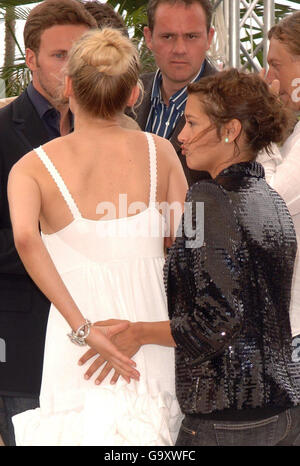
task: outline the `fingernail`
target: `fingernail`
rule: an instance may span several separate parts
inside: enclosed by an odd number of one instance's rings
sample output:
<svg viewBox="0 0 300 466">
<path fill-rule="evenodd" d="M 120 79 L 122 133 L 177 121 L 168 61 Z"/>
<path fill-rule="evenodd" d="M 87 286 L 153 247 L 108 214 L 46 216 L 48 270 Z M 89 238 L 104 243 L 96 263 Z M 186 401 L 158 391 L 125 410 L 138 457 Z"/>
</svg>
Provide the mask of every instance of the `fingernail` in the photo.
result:
<svg viewBox="0 0 300 466">
<path fill-rule="evenodd" d="M 100 383 L 100 381 L 96 380 L 95 383 L 97 385 L 101 384 Z"/>
<path fill-rule="evenodd" d="M 85 373 L 84 377 L 87 381 L 90 377 L 86 374 Z"/>
</svg>

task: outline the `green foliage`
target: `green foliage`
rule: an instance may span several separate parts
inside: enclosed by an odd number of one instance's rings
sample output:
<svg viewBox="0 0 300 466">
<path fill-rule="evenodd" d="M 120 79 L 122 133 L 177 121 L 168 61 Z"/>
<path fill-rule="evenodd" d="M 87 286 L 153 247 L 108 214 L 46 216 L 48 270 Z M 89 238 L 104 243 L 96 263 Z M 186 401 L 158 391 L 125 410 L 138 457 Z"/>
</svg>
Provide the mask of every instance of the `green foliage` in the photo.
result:
<svg viewBox="0 0 300 466">
<path fill-rule="evenodd" d="M 120 2 L 113 0 L 107 0 L 115 9 L 117 7 L 118 12 L 122 17 L 130 33 L 130 37 L 132 38 L 136 45 L 140 53 L 141 62 L 142 66 L 142 72 L 146 72 L 155 69 L 155 63 L 153 57 L 151 53 L 145 44 L 143 32 L 143 28 L 147 25 L 147 20 L 146 7 L 147 3 L 143 0 L 134 1 L 125 0 Z"/>
</svg>

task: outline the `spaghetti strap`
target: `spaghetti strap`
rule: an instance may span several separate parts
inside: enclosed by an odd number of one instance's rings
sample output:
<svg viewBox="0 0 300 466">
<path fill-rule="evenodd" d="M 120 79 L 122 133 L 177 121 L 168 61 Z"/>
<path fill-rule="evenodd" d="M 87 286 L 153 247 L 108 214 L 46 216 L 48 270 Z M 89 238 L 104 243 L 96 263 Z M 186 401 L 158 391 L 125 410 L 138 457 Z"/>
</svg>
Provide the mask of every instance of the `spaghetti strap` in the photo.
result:
<svg viewBox="0 0 300 466">
<path fill-rule="evenodd" d="M 147 138 L 148 142 L 149 150 L 150 173 L 150 191 L 149 204 L 150 206 L 155 204 L 156 200 L 157 182 L 157 159 L 156 148 L 153 136 L 149 133 L 146 132 L 145 134 Z"/>
<path fill-rule="evenodd" d="M 65 184 L 61 176 L 57 170 L 53 163 L 44 150 L 41 145 L 39 148 L 34 149 L 40 159 L 45 166 L 49 173 L 53 179 L 62 195 L 72 214 L 74 219 L 83 218 L 73 198 Z"/>
</svg>

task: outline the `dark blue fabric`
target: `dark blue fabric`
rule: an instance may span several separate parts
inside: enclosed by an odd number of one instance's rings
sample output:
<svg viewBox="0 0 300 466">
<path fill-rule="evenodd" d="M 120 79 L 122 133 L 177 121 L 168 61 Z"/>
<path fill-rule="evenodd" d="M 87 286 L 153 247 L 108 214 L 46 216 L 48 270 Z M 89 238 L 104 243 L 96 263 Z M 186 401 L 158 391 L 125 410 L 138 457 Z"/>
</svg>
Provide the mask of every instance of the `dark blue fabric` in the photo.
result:
<svg viewBox="0 0 300 466">
<path fill-rule="evenodd" d="M 197 417 L 190 416 L 186 416 L 183 422 L 177 439 L 176 446 L 277 446 L 300 446 L 300 407 L 295 407 L 282 412 L 277 415 L 263 419 L 248 421 L 243 420 L 222 421 L 197 419 Z"/>
<path fill-rule="evenodd" d="M 13 424 L 11 418 L 15 415 L 19 414 L 25 411 L 33 409 L 39 407 L 39 398 L 37 397 L 32 398 L 28 397 L 20 397 L 0 396 L 0 433 L 3 440 L 5 446 L 15 446 L 15 440 Z"/>
<path fill-rule="evenodd" d="M 49 136 L 49 140 L 51 140 L 61 136 L 60 131 L 60 113 L 49 103 L 47 99 L 38 92 L 34 87 L 32 83 L 30 83 L 27 89 L 27 93 L 41 120 L 45 126 L 47 130 Z M 70 119 L 71 129 L 73 129 L 73 117 L 70 111 Z"/>
</svg>

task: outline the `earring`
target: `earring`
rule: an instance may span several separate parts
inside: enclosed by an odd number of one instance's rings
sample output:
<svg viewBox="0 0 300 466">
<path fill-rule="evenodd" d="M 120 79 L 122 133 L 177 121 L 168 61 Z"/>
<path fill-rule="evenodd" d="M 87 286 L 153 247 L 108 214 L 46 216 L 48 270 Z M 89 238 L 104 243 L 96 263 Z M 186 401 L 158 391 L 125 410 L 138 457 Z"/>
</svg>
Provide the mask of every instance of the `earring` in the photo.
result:
<svg viewBox="0 0 300 466">
<path fill-rule="evenodd" d="M 225 143 L 229 143 L 229 138 L 227 136 L 225 139 Z"/>
</svg>

